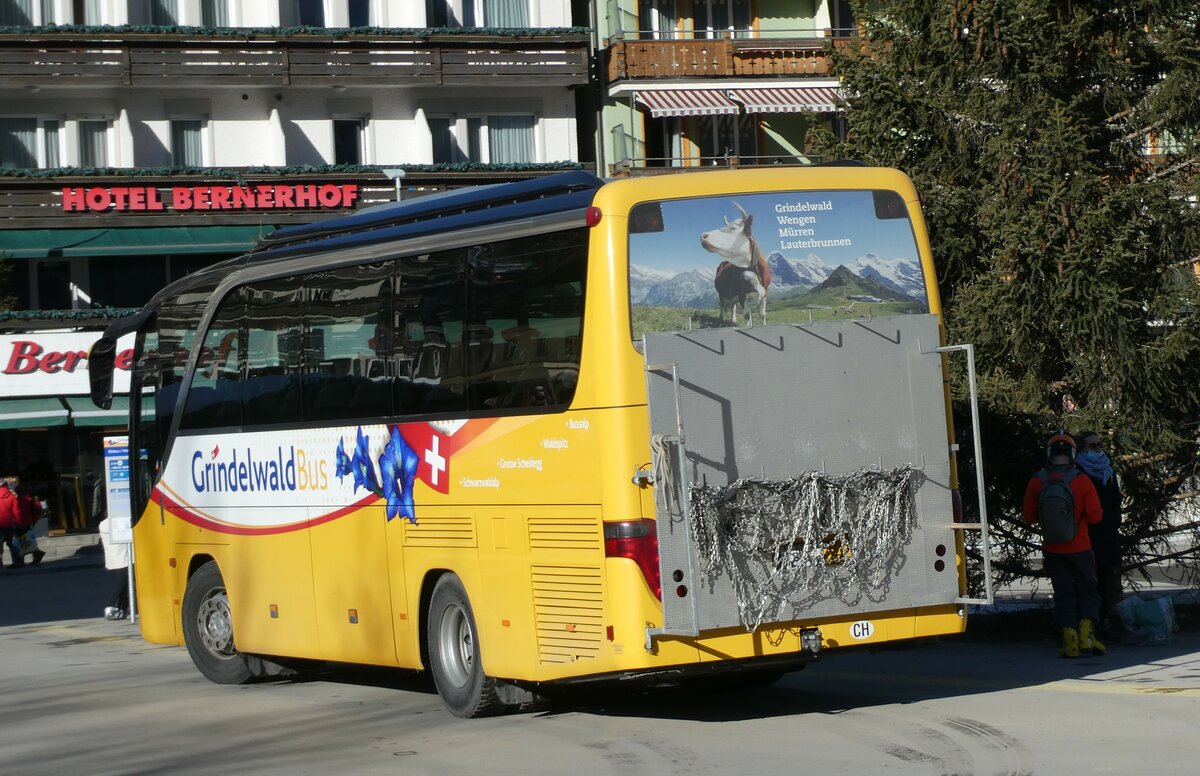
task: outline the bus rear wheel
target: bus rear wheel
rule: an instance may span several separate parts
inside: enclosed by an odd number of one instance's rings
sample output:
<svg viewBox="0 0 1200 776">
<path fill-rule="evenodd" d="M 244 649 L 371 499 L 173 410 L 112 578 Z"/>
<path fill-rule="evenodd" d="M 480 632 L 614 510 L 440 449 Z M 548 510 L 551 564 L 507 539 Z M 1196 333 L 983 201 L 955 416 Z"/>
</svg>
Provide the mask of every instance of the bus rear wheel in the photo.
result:
<svg viewBox="0 0 1200 776">
<path fill-rule="evenodd" d="M 445 574 L 436 582 L 429 604 L 426 634 L 431 672 L 438 692 L 450 712 L 456 716 L 466 718 L 487 716 L 503 712 L 506 707 L 497 694 L 497 682 L 484 674 L 476 625 L 470 603 L 460 579 L 455 574 Z"/>
<path fill-rule="evenodd" d="M 187 582 L 182 607 L 182 624 L 185 643 L 195 665 L 206 678 L 221 684 L 239 684 L 247 682 L 255 676 L 247 656 L 239 652 L 234 645 L 232 616 L 227 593 L 219 568 L 215 562 L 210 561 L 199 568 Z"/>
</svg>

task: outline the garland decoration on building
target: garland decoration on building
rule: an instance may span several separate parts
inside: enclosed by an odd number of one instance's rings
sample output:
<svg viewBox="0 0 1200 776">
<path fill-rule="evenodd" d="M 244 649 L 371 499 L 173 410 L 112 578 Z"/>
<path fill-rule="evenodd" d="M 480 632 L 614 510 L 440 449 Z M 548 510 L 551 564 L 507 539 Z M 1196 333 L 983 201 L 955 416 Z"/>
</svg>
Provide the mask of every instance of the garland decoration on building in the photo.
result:
<svg viewBox="0 0 1200 776">
<path fill-rule="evenodd" d="M 564 161 L 540 163 L 502 163 L 489 164 L 469 162 L 426 164 L 362 165 L 310 165 L 262 166 L 231 168 L 165 166 L 130 168 L 94 167 L 65 167 L 41 169 L 0 167 L 0 177 L 29 178 L 83 177 L 156 177 L 189 176 L 216 178 L 233 178 L 241 180 L 242 176 L 274 177 L 316 175 L 382 175 L 385 168 L 401 167 L 408 173 L 533 172 L 573 170 L 584 169 L 581 163 Z"/>
</svg>

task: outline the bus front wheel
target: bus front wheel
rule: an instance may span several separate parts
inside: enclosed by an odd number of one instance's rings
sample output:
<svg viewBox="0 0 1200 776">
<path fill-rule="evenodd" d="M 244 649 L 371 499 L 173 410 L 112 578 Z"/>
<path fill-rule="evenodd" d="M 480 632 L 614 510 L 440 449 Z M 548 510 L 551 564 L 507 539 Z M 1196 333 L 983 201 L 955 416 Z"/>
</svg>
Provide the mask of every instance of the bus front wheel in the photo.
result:
<svg viewBox="0 0 1200 776">
<path fill-rule="evenodd" d="M 455 574 L 444 574 L 436 583 L 430 599 L 426 632 L 431 672 L 439 694 L 447 708 L 456 716 L 466 718 L 486 716 L 502 712 L 505 708 L 498 695 L 495 680 L 485 675 L 482 668 L 480 647 L 471 605 L 461 582 Z"/>
<path fill-rule="evenodd" d="M 185 644 L 194 663 L 204 676 L 214 682 L 222 684 L 242 684 L 254 678 L 247 656 L 239 652 L 234 645 L 231 610 L 224 582 L 216 563 L 211 560 L 199 568 L 187 582 L 182 607 L 182 622 Z"/>
</svg>

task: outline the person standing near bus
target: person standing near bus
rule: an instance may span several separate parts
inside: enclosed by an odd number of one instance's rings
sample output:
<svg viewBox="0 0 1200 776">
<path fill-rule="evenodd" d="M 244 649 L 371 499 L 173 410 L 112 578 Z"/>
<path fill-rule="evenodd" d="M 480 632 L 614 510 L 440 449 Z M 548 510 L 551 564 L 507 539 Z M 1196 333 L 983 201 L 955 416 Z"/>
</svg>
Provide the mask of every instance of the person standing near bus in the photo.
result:
<svg viewBox="0 0 1200 776">
<path fill-rule="evenodd" d="M 1095 431 L 1086 431 L 1078 435 L 1082 446 L 1076 457 L 1076 464 L 1091 480 L 1097 491 L 1103 515 L 1099 523 L 1089 528 L 1089 535 L 1095 556 L 1100 600 L 1100 627 L 1106 636 L 1117 633 L 1122 626 L 1117 610 L 1122 591 L 1122 550 L 1119 530 L 1122 518 L 1122 494 L 1109 458 L 1104 451 L 1100 436 Z"/>
<path fill-rule="evenodd" d="M 112 590 L 109 604 L 104 610 L 104 617 L 109 620 L 123 620 L 129 611 L 129 581 L 128 570 L 131 560 L 130 543 L 114 543 L 112 533 L 112 517 L 105 516 L 98 526 L 105 557 L 105 566 L 108 570 L 112 581 Z"/>
<path fill-rule="evenodd" d="M 10 568 L 20 568 L 25 564 L 16 538 L 21 526 L 19 500 L 18 495 L 6 479 L 0 479 L 0 540 L 8 547 L 11 559 Z M 0 565 L 2 565 L 2 548 L 0 548 Z"/>
<path fill-rule="evenodd" d="M 1100 602 L 1096 574 L 1096 565 L 1089 536 L 1089 527 L 1102 519 L 1101 505 L 1094 485 L 1089 477 L 1081 475 L 1076 466 L 1076 446 L 1073 437 L 1061 431 L 1050 437 L 1047 446 L 1046 466 L 1030 479 L 1023 501 L 1023 515 L 1026 522 L 1042 524 L 1044 567 L 1051 580 L 1053 590 L 1055 623 L 1061 634 L 1061 656 L 1071 658 L 1077 657 L 1083 652 L 1106 653 L 1106 648 L 1097 638 L 1095 628 L 1099 620 Z"/>
</svg>

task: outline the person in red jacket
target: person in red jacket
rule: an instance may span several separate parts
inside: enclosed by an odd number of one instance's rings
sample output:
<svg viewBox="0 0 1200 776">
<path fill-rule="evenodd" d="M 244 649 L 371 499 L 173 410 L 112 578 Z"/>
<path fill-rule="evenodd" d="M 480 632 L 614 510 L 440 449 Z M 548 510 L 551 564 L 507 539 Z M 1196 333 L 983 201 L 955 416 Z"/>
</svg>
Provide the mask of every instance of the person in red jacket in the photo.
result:
<svg viewBox="0 0 1200 776">
<path fill-rule="evenodd" d="M 21 524 L 19 500 L 15 491 L 11 489 L 7 480 L 0 479 L 0 539 L 9 549 L 11 557 L 10 568 L 21 568 L 24 563 L 16 538 L 21 529 Z M 0 556 L 2 556 L 2 548 L 0 548 Z"/>
<path fill-rule="evenodd" d="M 18 536 L 28 531 L 32 531 L 37 522 L 43 516 L 43 510 L 40 501 L 36 498 L 23 486 L 18 486 L 14 491 L 18 500 L 18 520 L 19 524 L 16 530 Z M 32 553 L 32 565 L 38 565 L 45 556 L 46 552 L 37 547 Z"/>
<path fill-rule="evenodd" d="M 1097 582 L 1096 567 L 1088 530 L 1089 525 L 1098 523 L 1102 518 L 1102 510 L 1094 484 L 1087 476 L 1075 476 L 1075 440 L 1063 431 L 1050 437 L 1047 447 L 1047 466 L 1031 478 L 1026 490 L 1023 503 L 1024 520 L 1032 525 L 1041 521 L 1042 490 L 1049 481 L 1066 482 L 1072 495 L 1075 526 L 1074 536 L 1067 542 L 1043 542 L 1044 568 L 1050 577 L 1053 589 L 1055 622 L 1062 635 L 1061 654 L 1065 657 L 1078 657 L 1082 651 L 1104 654 L 1107 648 L 1096 639 L 1095 628 L 1099 620 L 1100 599 Z"/>
</svg>

